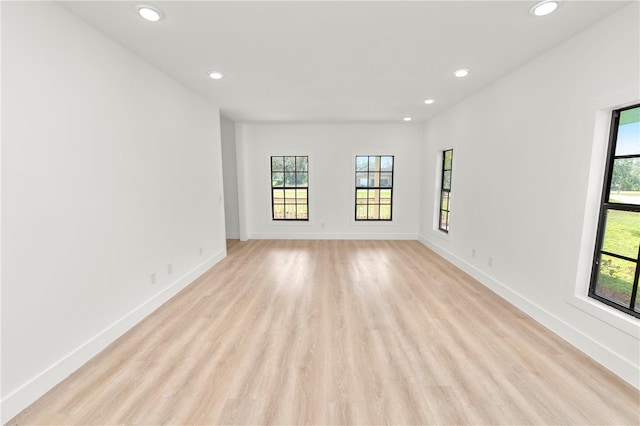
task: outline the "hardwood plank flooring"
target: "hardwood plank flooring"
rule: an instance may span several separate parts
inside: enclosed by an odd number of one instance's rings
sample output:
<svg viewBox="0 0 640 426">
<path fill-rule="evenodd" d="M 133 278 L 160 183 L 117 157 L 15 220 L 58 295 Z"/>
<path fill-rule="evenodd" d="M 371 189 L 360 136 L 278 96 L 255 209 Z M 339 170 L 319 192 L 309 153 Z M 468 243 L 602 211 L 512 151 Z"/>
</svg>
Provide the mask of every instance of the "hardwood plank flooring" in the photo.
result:
<svg viewBox="0 0 640 426">
<path fill-rule="evenodd" d="M 140 425 L 171 424 L 360 424 L 505 424 L 640 424 L 640 392 L 416 241 L 314 241 L 260 240 L 245 242 L 229 241 L 229 256 L 8 423 L 13 424 L 125 424 Z"/>
</svg>

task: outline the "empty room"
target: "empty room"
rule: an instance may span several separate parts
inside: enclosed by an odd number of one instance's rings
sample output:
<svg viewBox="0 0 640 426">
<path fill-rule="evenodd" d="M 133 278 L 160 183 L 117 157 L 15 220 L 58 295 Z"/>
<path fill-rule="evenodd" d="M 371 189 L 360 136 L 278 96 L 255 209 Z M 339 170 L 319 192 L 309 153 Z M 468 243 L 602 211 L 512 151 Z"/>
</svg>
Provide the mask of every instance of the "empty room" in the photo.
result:
<svg viewBox="0 0 640 426">
<path fill-rule="evenodd" d="M 19 425 L 407 424 L 486 425 L 640 425 L 640 1 L 475 1 L 1 1 L 0 5 L 1 159 L 0 424 Z"/>
</svg>

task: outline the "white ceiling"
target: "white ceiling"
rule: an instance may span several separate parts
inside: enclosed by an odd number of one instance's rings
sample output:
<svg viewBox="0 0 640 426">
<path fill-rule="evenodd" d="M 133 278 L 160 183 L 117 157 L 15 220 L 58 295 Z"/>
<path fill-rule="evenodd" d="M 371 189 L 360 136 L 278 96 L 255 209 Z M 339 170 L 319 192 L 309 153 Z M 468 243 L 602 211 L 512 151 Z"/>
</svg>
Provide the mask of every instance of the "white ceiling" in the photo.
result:
<svg viewBox="0 0 640 426">
<path fill-rule="evenodd" d="M 64 7 L 176 80 L 219 105 L 224 115 L 236 121 L 335 122 L 362 121 L 400 122 L 405 115 L 421 121 L 458 102 L 627 4 L 630 1 L 564 1 L 555 13 L 544 17 L 532 17 L 528 11 L 537 1 L 295 1 L 286 2 L 252 1 L 94 1 L 60 2 Z M 155 24 L 138 17 L 135 6 L 142 3 L 158 7 L 166 17 Z M 472 68 L 472 74 L 464 79 L 454 78 L 451 72 L 458 68 Z M 209 69 L 221 70 L 227 76 L 218 82 L 207 78 Z M 426 97 L 434 97 L 437 102 L 429 106 L 422 104 Z"/>
</svg>

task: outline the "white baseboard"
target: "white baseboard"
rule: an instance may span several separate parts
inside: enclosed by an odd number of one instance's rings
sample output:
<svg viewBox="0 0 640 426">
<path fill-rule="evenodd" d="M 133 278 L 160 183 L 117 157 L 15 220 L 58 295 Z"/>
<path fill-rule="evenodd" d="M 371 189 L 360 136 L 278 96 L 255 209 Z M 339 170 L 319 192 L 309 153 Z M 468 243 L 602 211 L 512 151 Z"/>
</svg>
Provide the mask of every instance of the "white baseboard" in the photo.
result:
<svg viewBox="0 0 640 426">
<path fill-rule="evenodd" d="M 226 235 L 226 239 L 239 239 L 240 237 L 240 233 L 238 232 L 227 232 Z"/>
<path fill-rule="evenodd" d="M 422 244 L 431 249 L 509 302 L 580 350 L 635 387 L 640 389 L 640 368 L 599 343 L 556 316 L 500 282 L 456 256 L 437 244 L 423 236 L 419 235 L 418 239 Z"/>
<path fill-rule="evenodd" d="M 253 233 L 248 235 L 248 239 L 280 239 L 303 240 L 416 240 L 418 235 L 411 233 L 290 233 Z"/>
<path fill-rule="evenodd" d="M 226 256 L 226 248 L 200 264 L 133 310 L 115 322 L 29 381 L 0 401 L 0 413 L 2 425 L 7 422 L 51 389 L 125 333 L 132 328 L 167 301 L 220 261 Z"/>
</svg>

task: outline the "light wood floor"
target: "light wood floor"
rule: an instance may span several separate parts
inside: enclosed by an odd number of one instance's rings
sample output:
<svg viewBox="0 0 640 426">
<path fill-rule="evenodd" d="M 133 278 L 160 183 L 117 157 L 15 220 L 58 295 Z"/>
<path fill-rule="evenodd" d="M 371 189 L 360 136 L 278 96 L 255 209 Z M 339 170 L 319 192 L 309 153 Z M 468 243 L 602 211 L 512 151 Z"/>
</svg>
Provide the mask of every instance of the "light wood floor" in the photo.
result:
<svg viewBox="0 0 640 426">
<path fill-rule="evenodd" d="M 415 241 L 252 241 L 230 243 L 228 257 L 10 422 L 14 424 L 379 424 L 640 424 L 640 393 L 604 368 Z"/>
</svg>

